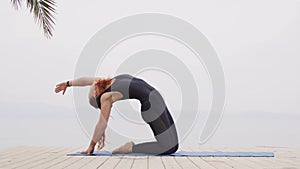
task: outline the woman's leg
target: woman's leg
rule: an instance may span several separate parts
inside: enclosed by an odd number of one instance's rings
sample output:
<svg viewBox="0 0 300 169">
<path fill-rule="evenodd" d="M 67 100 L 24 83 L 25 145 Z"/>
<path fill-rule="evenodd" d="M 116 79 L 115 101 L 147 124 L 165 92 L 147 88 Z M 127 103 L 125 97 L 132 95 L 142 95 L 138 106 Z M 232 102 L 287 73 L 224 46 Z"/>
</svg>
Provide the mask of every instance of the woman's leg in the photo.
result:
<svg viewBox="0 0 300 169">
<path fill-rule="evenodd" d="M 170 154 L 176 152 L 178 148 L 178 140 L 176 128 L 172 118 L 167 108 L 165 108 L 165 109 L 157 119 L 148 123 L 157 141 L 153 142 L 144 143 L 133 145 L 132 152 L 135 153 L 156 154 Z"/>
</svg>

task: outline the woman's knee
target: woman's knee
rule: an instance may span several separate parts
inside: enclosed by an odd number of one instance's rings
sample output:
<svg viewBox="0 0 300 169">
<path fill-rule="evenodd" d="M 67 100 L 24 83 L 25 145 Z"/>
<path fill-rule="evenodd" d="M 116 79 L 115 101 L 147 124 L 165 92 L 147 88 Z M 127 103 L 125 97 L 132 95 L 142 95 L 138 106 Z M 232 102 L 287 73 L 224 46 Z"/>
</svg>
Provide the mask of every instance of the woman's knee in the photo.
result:
<svg viewBox="0 0 300 169">
<path fill-rule="evenodd" d="M 175 145 L 171 148 L 170 148 L 166 151 L 162 153 L 162 155 L 175 153 L 178 149 L 179 145 L 178 147 L 178 144 Z"/>
<path fill-rule="evenodd" d="M 175 146 L 170 149 L 170 153 L 175 153 L 178 149 L 179 145 L 177 143 Z"/>
</svg>

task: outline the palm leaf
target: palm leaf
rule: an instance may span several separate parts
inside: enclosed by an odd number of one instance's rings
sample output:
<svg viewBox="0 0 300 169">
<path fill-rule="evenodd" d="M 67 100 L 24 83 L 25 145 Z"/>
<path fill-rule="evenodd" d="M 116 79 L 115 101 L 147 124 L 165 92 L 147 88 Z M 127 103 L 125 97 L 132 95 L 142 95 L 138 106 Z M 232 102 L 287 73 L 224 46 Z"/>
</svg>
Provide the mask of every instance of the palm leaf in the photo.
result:
<svg viewBox="0 0 300 169">
<path fill-rule="evenodd" d="M 55 12 L 56 4 L 54 0 L 26 0 L 27 8 L 29 8 L 30 12 L 33 13 L 35 21 L 43 28 L 44 35 L 48 38 L 51 38 L 53 35 L 53 33 L 55 22 L 54 14 L 57 12 Z M 16 9 L 21 6 L 21 0 L 11 0 L 11 2 Z"/>
<path fill-rule="evenodd" d="M 53 34 L 54 27 L 52 26 L 55 24 L 54 19 L 55 21 L 54 15 L 56 6 L 54 0 L 27 0 L 27 7 L 31 8 L 30 9 L 30 12 L 33 12 L 35 20 L 39 25 L 43 28 L 44 34 L 47 38 L 50 38 Z"/>
<path fill-rule="evenodd" d="M 19 9 L 21 6 L 21 0 L 11 0 L 11 2 L 13 6 L 15 9 Z"/>
</svg>

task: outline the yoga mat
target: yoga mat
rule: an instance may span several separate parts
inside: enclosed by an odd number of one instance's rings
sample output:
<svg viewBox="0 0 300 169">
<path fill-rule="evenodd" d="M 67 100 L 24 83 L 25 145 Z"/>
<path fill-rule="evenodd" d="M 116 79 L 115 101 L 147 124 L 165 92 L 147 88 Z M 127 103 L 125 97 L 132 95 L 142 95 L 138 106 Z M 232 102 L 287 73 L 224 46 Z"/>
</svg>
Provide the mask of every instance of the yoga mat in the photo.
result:
<svg viewBox="0 0 300 169">
<path fill-rule="evenodd" d="M 162 156 L 183 156 L 210 157 L 274 157 L 274 153 L 272 152 L 192 152 L 180 151 L 169 155 L 159 155 Z M 93 151 L 95 152 L 91 155 L 82 154 L 79 152 L 67 154 L 67 156 L 152 156 L 154 155 L 136 153 L 126 154 L 113 154 L 109 151 Z"/>
</svg>

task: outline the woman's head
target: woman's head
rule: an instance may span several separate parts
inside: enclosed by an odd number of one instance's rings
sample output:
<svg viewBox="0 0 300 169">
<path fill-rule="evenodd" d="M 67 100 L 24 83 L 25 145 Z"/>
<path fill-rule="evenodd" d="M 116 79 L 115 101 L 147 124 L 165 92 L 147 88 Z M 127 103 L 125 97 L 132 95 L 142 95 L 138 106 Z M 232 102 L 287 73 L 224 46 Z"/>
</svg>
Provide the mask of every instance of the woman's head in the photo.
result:
<svg viewBox="0 0 300 169">
<path fill-rule="evenodd" d="M 89 101 L 90 105 L 91 105 L 96 108 L 100 108 L 99 104 L 97 103 L 100 101 L 100 96 L 112 82 L 112 79 L 110 78 L 102 78 L 100 79 L 95 81 L 92 85 L 89 92 Z M 97 101 L 98 99 L 98 102 Z"/>
</svg>

